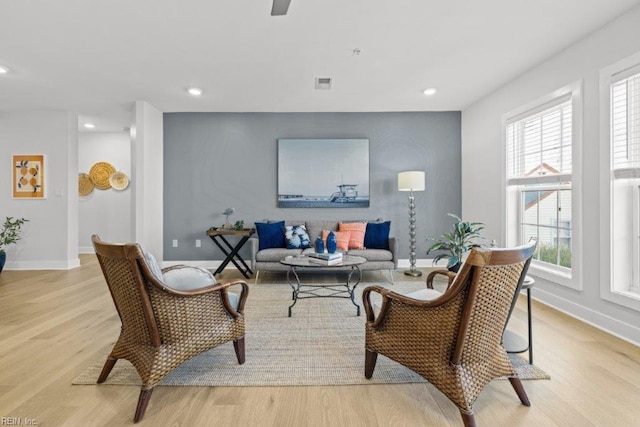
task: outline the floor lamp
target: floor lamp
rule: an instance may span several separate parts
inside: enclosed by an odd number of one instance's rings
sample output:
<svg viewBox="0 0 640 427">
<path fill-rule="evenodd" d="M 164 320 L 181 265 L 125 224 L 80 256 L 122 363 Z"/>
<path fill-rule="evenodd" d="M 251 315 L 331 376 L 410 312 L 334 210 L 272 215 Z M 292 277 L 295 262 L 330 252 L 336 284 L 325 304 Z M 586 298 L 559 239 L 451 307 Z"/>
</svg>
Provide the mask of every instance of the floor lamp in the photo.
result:
<svg viewBox="0 0 640 427">
<path fill-rule="evenodd" d="M 415 221 L 415 200 L 413 192 L 416 191 L 425 191 L 425 172 L 421 171 L 407 171 L 398 174 L 398 191 L 409 191 L 409 212 L 410 260 L 410 269 L 403 273 L 410 276 L 417 277 L 422 276 L 422 272 L 416 269 L 416 244 Z"/>
</svg>

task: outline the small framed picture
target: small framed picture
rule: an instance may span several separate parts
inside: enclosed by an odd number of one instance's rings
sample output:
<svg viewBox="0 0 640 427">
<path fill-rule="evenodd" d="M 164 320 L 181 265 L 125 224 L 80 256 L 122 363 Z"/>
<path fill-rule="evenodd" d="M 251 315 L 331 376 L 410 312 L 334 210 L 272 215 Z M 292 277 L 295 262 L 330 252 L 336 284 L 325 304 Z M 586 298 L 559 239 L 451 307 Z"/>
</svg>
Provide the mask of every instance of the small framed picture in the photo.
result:
<svg viewBox="0 0 640 427">
<path fill-rule="evenodd" d="M 41 199 L 45 197 L 45 173 L 44 175 L 45 160 L 44 155 L 13 155 L 12 162 L 12 167 L 13 171 L 12 176 L 12 192 L 13 198 L 24 199 Z"/>
</svg>

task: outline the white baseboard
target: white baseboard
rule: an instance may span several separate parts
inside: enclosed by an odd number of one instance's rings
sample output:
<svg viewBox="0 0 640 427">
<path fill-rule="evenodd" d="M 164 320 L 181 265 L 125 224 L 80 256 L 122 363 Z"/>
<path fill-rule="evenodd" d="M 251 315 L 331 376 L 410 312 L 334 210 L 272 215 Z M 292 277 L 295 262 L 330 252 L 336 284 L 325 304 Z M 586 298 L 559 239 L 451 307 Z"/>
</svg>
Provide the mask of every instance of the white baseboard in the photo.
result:
<svg viewBox="0 0 640 427">
<path fill-rule="evenodd" d="M 79 257 L 65 261 L 17 261 L 7 262 L 3 270 L 67 270 L 79 267 L 80 263 Z"/>
<path fill-rule="evenodd" d="M 442 268 L 446 268 L 446 264 L 447 264 L 446 260 L 437 262 L 439 263 L 434 264 L 432 259 L 416 259 L 416 267 L 421 268 L 435 267 Z M 398 259 L 398 268 L 410 268 L 410 259 Z"/>
<path fill-rule="evenodd" d="M 91 246 L 87 247 L 80 247 L 78 248 L 78 252 L 81 254 L 94 254 L 95 252 L 94 248 Z"/>
<path fill-rule="evenodd" d="M 532 298 L 561 312 L 630 343 L 640 347 L 640 328 L 636 326 L 626 323 L 614 318 L 555 295 L 536 287 L 532 293 Z"/>
</svg>

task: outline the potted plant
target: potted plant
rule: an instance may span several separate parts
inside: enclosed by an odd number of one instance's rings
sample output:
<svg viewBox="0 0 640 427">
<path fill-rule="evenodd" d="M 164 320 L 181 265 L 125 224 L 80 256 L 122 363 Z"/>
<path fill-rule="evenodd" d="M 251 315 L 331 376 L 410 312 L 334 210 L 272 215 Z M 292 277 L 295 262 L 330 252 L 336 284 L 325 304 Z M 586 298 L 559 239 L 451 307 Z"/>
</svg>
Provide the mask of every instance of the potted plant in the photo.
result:
<svg viewBox="0 0 640 427">
<path fill-rule="evenodd" d="M 21 233 L 21 228 L 24 223 L 28 221 L 27 219 L 21 218 L 6 217 L 4 223 L 0 229 L 0 273 L 2 272 L 6 259 L 6 254 L 4 247 L 18 242 L 22 238 Z"/>
<path fill-rule="evenodd" d="M 448 259 L 447 268 L 451 271 L 457 272 L 462 262 L 462 258 L 463 254 L 472 248 L 481 246 L 476 240 L 482 239 L 480 231 L 484 228 L 484 224 L 479 222 L 464 222 L 457 215 L 449 213 L 448 215 L 452 217 L 457 221 L 453 226 L 453 231 L 444 234 L 439 238 L 427 238 L 428 241 L 433 241 L 432 246 L 427 249 L 427 255 L 436 251 L 445 251 L 437 255 L 434 259 L 434 264 L 441 259 L 445 258 Z"/>
</svg>

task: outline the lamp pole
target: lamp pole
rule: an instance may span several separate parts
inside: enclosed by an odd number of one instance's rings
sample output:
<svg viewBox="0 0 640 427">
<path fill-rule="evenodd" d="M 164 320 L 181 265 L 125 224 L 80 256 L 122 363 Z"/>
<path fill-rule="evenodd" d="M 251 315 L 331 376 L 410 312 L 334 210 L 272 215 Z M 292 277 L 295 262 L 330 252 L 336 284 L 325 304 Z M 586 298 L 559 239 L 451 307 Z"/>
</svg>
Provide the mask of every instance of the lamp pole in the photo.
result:
<svg viewBox="0 0 640 427">
<path fill-rule="evenodd" d="M 404 274 L 409 276 L 418 277 L 422 275 L 422 272 L 416 269 L 416 253 L 415 210 L 415 198 L 412 190 L 410 190 L 409 199 L 409 232 L 410 240 L 409 238 L 410 247 L 409 251 L 410 261 L 410 269 L 404 272 Z"/>
<path fill-rule="evenodd" d="M 422 276 L 422 272 L 416 269 L 416 235 L 415 202 L 414 191 L 424 191 L 425 187 L 425 173 L 422 171 L 410 171 L 406 172 L 402 172 L 398 174 L 398 191 L 409 191 L 409 253 L 410 269 L 405 271 L 404 274 L 409 276 L 416 277 Z"/>
</svg>

